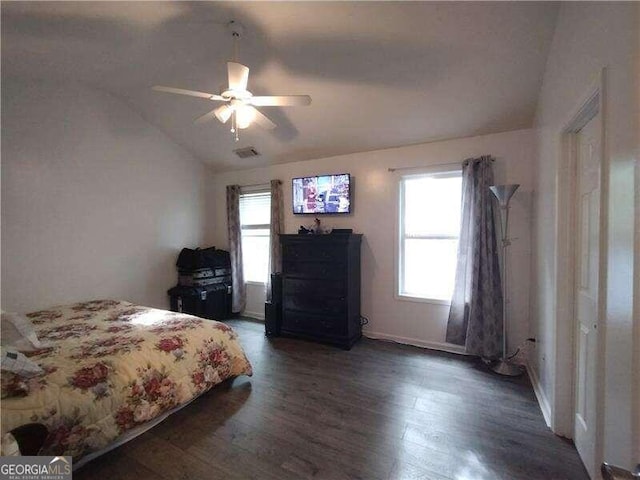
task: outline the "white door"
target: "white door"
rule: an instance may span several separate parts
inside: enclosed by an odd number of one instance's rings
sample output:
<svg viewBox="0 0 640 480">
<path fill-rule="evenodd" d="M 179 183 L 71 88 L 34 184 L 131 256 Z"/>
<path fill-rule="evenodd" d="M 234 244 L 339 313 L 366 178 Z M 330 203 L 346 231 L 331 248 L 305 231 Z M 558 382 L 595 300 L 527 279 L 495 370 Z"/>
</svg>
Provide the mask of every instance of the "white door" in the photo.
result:
<svg viewBox="0 0 640 480">
<path fill-rule="evenodd" d="M 600 115 L 598 114 L 585 125 L 576 135 L 577 160 L 576 217 L 577 230 L 575 249 L 576 255 L 574 306 L 576 329 L 575 333 L 576 345 L 575 380 L 575 415 L 574 438 L 576 447 L 591 477 L 597 479 L 596 452 L 596 382 L 599 267 L 600 179 Z"/>
</svg>

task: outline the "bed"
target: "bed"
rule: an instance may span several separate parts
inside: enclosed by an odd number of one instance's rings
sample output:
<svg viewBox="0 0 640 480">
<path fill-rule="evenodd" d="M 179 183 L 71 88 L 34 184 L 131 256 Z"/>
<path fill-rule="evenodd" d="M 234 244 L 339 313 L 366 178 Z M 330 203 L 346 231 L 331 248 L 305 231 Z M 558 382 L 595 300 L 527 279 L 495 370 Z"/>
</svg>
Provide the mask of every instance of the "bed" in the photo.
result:
<svg viewBox="0 0 640 480">
<path fill-rule="evenodd" d="M 252 368 L 232 328 L 222 323 L 179 313 L 145 307 L 114 300 L 95 300 L 27 314 L 36 330 L 39 339 L 47 347 L 25 354 L 42 368 L 43 374 L 27 378 L 3 371 L 1 378 L 2 393 L 1 428 L 2 435 L 26 424 L 41 424 L 47 428 L 46 438 L 38 453 L 42 455 L 72 455 L 76 467 L 137 435 L 219 383 L 240 375 L 252 375 Z"/>
</svg>

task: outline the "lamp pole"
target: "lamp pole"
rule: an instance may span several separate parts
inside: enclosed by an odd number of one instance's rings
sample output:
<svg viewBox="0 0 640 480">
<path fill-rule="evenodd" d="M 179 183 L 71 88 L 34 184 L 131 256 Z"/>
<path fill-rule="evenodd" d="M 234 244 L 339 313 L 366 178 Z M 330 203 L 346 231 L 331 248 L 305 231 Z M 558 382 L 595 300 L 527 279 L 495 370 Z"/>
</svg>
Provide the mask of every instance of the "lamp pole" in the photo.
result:
<svg viewBox="0 0 640 480">
<path fill-rule="evenodd" d="M 502 277 L 503 309 L 502 313 L 503 327 L 503 341 L 502 358 L 496 361 L 491 367 L 494 372 L 506 376 L 520 376 L 523 372 L 522 367 L 509 362 L 507 354 L 507 305 L 508 301 L 507 296 L 508 292 L 507 261 L 507 247 L 512 244 L 508 236 L 509 214 L 509 203 L 511 198 L 520 185 L 518 184 L 509 184 L 507 185 L 494 185 L 489 187 L 497 199 L 500 207 L 502 224 L 502 260 L 503 270 Z"/>
</svg>

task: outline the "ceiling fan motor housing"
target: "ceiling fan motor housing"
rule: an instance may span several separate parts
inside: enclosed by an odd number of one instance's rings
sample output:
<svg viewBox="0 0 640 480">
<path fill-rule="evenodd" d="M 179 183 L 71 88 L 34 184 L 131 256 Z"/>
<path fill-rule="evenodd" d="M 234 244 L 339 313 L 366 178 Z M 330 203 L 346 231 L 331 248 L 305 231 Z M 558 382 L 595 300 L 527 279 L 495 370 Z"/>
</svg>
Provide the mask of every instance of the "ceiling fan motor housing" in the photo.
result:
<svg viewBox="0 0 640 480">
<path fill-rule="evenodd" d="M 227 28 L 233 37 L 240 37 L 245 34 L 245 29 L 243 25 L 241 23 L 234 20 L 232 20 L 227 24 Z"/>
</svg>

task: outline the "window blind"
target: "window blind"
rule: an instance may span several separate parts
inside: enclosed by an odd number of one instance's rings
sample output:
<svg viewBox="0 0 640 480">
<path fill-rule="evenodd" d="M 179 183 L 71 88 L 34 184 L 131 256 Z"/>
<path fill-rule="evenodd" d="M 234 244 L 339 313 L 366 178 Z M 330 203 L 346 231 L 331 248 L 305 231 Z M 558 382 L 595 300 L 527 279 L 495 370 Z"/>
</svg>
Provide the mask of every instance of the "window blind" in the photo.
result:
<svg viewBox="0 0 640 480">
<path fill-rule="evenodd" d="M 270 192 L 259 192 L 255 193 L 241 194 L 239 203 L 241 227 L 260 226 L 264 228 L 269 228 L 270 220 L 270 207 L 271 203 Z"/>
</svg>

